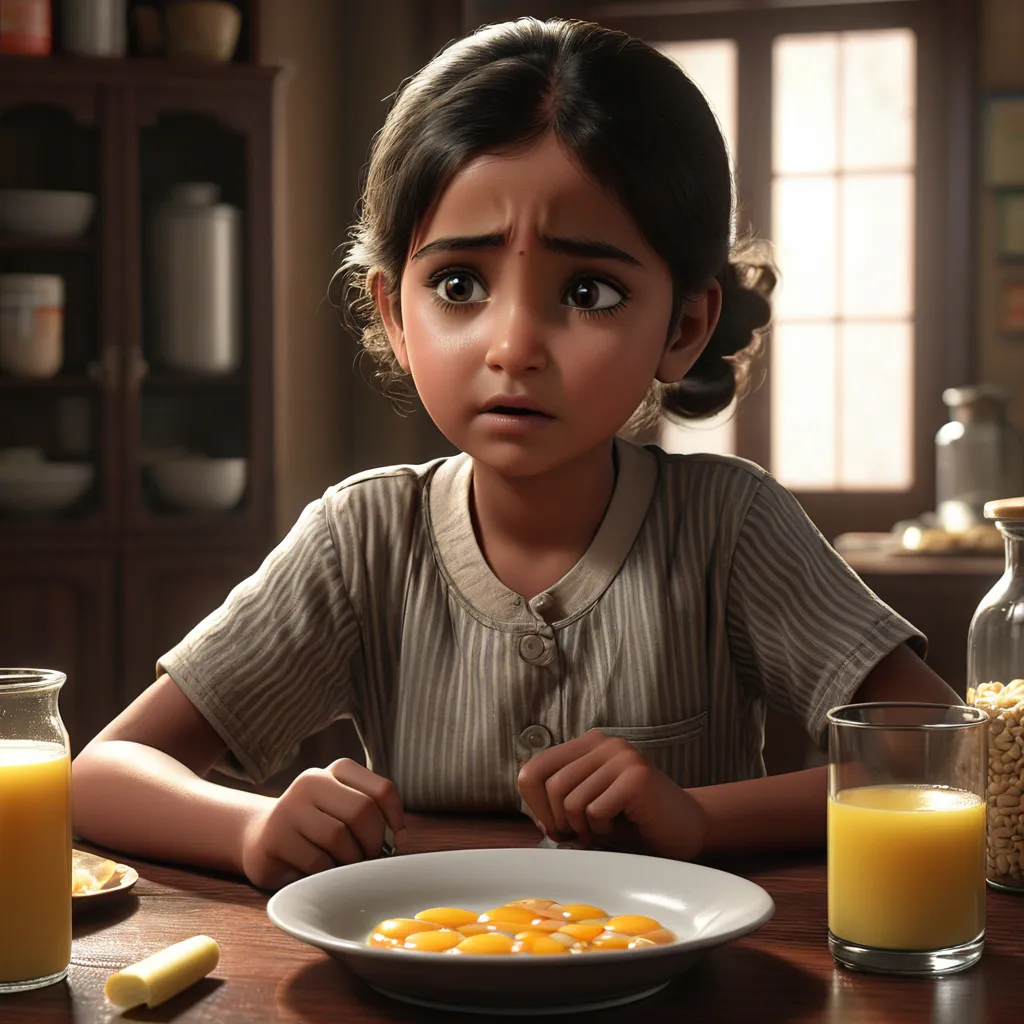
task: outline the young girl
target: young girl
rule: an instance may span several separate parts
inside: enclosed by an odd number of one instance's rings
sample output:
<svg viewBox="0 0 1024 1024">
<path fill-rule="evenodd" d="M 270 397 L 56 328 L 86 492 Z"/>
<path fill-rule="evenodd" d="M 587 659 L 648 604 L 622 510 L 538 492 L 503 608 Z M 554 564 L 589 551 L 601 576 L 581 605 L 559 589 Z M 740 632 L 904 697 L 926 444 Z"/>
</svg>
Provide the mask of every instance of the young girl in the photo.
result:
<svg viewBox="0 0 1024 1024">
<path fill-rule="evenodd" d="M 403 86 L 374 145 L 358 228 L 343 268 L 364 344 L 390 376 L 410 377 L 432 419 L 462 454 L 423 465 L 385 468 L 351 477 L 311 504 L 261 569 L 159 661 L 157 681 L 88 745 L 73 766 L 75 829 L 83 837 L 127 852 L 238 872 L 266 889 L 332 866 L 379 855 L 387 825 L 403 845 L 404 811 L 529 812 L 547 833 L 675 857 L 821 841 L 824 832 L 825 770 L 765 778 L 761 753 L 766 704 L 790 712 L 818 739 L 829 707 L 869 699 L 958 701 L 921 659 L 925 639 L 869 591 L 825 542 L 789 493 L 757 466 L 737 458 L 670 455 L 620 439 L 620 431 L 660 410 L 695 419 L 725 408 L 748 376 L 749 359 L 768 320 L 771 270 L 730 253 L 732 198 L 727 156 L 718 126 L 701 93 L 673 62 L 639 41 L 588 23 L 526 20 L 486 28 L 450 46 Z M 204 780 L 215 764 L 261 781 L 286 764 L 302 739 L 343 715 L 355 719 L 370 767 L 346 759 L 301 774 L 277 800 Z"/>
</svg>

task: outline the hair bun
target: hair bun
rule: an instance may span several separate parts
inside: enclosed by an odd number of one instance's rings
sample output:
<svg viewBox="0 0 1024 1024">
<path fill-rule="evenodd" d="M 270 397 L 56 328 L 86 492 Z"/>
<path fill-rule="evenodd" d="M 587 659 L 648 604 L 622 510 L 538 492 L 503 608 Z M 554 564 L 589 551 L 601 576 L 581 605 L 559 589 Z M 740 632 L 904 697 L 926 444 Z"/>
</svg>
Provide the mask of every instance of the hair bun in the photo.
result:
<svg viewBox="0 0 1024 1024">
<path fill-rule="evenodd" d="M 717 278 L 722 290 L 722 308 L 717 325 L 706 347 L 682 381 L 666 387 L 662 396 L 662 409 L 668 417 L 686 420 L 709 417 L 723 410 L 749 390 L 753 363 L 763 346 L 764 336 L 771 321 L 772 311 L 770 297 L 777 283 L 777 271 L 766 244 L 748 242 L 733 254 Z"/>
</svg>

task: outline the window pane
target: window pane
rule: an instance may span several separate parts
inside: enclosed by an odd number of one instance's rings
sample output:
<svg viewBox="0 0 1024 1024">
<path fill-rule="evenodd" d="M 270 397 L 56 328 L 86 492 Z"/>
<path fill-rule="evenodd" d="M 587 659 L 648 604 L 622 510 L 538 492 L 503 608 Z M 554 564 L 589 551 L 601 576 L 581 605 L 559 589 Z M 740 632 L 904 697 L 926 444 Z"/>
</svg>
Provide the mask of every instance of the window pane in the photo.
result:
<svg viewBox="0 0 1024 1024">
<path fill-rule="evenodd" d="M 846 489 L 908 489 L 912 483 L 911 455 L 913 439 L 911 397 L 913 392 L 912 367 L 912 333 L 910 323 L 904 322 L 876 324 L 846 324 L 841 327 L 841 374 L 843 394 L 841 413 L 841 488 Z"/>
<path fill-rule="evenodd" d="M 686 73 L 701 89 L 717 117 L 729 151 L 730 165 L 734 170 L 737 147 L 737 44 L 731 39 L 659 43 L 655 46 L 681 66 Z M 663 420 L 659 429 L 659 443 L 664 450 L 671 452 L 732 454 L 736 451 L 734 406 L 715 417 L 682 425 Z"/>
<path fill-rule="evenodd" d="M 842 178 L 842 264 L 841 313 L 848 317 L 874 316 L 889 317 L 908 317 L 913 309 L 913 288 L 914 242 L 913 227 L 914 179 L 910 173 L 883 175 L 856 175 Z"/>
<path fill-rule="evenodd" d="M 787 487 L 807 490 L 831 490 L 838 484 L 836 401 L 837 390 L 837 330 L 833 324 L 806 324 L 780 323 L 773 328 L 771 370 L 772 377 L 771 454 L 773 474 Z"/>
<path fill-rule="evenodd" d="M 777 320 L 834 317 L 838 311 L 837 282 L 837 182 L 835 177 L 779 178 L 773 183 L 773 238 L 781 278 L 772 301 Z"/>
<path fill-rule="evenodd" d="M 908 29 L 845 33 L 842 37 L 842 163 L 848 169 L 871 169 L 906 168 L 914 163 L 916 47 L 914 34 Z"/>
<path fill-rule="evenodd" d="M 717 117 L 730 153 L 731 166 L 735 167 L 737 112 L 737 45 L 733 39 L 719 39 L 655 44 L 658 49 L 680 65 L 689 77 L 700 87 Z"/>
<path fill-rule="evenodd" d="M 903 490 L 912 485 L 913 451 L 912 411 L 914 388 L 916 41 L 911 30 L 886 30 L 778 38 L 775 43 L 772 230 L 781 277 L 775 308 L 771 378 L 772 470 L 790 487 L 807 490 Z"/>
<path fill-rule="evenodd" d="M 839 37 L 833 34 L 818 35 L 780 36 L 775 40 L 773 52 L 773 165 L 777 174 L 835 171 L 838 163 L 838 136 L 837 115 L 840 108 L 839 87 Z"/>
</svg>

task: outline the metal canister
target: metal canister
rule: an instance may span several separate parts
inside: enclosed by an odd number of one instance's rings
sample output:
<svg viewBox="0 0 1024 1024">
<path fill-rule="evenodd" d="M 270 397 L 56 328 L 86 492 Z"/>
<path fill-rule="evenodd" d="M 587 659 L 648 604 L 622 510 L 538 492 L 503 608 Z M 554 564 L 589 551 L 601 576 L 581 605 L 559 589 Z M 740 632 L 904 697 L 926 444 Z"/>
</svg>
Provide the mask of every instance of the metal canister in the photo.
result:
<svg viewBox="0 0 1024 1024">
<path fill-rule="evenodd" d="M 241 210 L 219 200 L 219 186 L 209 183 L 182 183 L 173 187 L 169 199 L 159 208 L 154 221 L 153 281 L 156 309 L 156 359 L 166 367 L 204 374 L 224 374 L 238 370 L 242 359 L 242 299 Z"/>
</svg>

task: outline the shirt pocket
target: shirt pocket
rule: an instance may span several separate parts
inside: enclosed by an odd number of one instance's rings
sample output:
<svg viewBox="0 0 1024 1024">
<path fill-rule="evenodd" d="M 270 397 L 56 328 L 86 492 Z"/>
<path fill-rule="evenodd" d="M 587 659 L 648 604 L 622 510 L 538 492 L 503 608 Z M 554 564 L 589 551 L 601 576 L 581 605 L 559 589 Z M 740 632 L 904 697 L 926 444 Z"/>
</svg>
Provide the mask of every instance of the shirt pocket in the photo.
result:
<svg viewBox="0 0 1024 1024">
<path fill-rule="evenodd" d="M 600 731 L 607 737 L 622 738 L 643 752 L 684 744 L 702 737 L 707 729 L 707 711 L 681 721 L 649 726 L 622 727 L 614 726 L 599 726 Z"/>
</svg>

